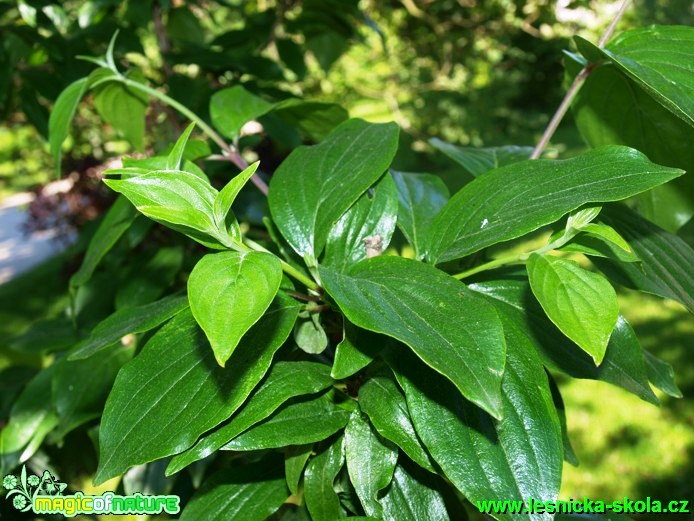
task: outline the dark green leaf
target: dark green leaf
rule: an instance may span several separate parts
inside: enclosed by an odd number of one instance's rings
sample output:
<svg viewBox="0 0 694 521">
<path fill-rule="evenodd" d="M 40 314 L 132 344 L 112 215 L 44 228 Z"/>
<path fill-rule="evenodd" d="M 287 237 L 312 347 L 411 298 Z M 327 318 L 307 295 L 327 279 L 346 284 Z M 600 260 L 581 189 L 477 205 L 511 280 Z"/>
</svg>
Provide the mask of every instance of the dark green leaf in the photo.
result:
<svg viewBox="0 0 694 521">
<path fill-rule="evenodd" d="M 642 262 L 635 264 L 594 259 L 597 266 L 617 282 L 642 291 L 678 301 L 694 314 L 694 273 L 691 268 L 694 264 L 694 251 L 687 243 L 677 236 L 667 232 L 622 205 L 605 208 L 602 214 L 603 220 L 617 230 L 629 243 Z"/>
<path fill-rule="evenodd" d="M 425 246 L 431 224 L 438 213 L 445 205 L 449 198 L 449 190 L 439 177 L 428 174 L 416 174 L 391 171 L 393 177 L 397 186 L 399 202 L 397 225 L 415 250 L 415 258 L 422 259 L 425 253 Z"/>
<path fill-rule="evenodd" d="M 353 375 L 368 365 L 380 351 L 384 347 L 386 338 L 356 327 L 344 319 L 343 334 L 343 339 L 336 347 L 333 365 L 331 375 L 334 379 L 344 379 Z"/>
<path fill-rule="evenodd" d="M 244 124 L 265 114 L 273 108 L 272 104 L 249 92 L 242 85 L 238 85 L 216 92 L 210 100 L 210 115 L 214 126 L 225 136 L 233 140 L 237 139 Z"/>
<path fill-rule="evenodd" d="M 381 256 L 366 260 L 352 268 L 348 274 L 340 274 L 321 266 L 320 275 L 327 292 L 333 297 L 349 320 L 357 326 L 393 337 L 407 344 L 425 363 L 450 379 L 466 397 L 498 418 L 501 414 L 500 384 L 504 368 L 505 351 L 502 327 L 492 307 L 478 298 L 462 283 L 429 265 L 409 259 Z"/>
<path fill-rule="evenodd" d="M 291 445 L 300 445 L 320 441 L 327 438 L 345 426 L 349 418 L 349 412 L 337 406 L 331 397 L 331 393 L 324 393 L 318 397 L 292 401 L 286 404 L 270 417 L 249 429 L 223 446 L 221 450 L 229 450 L 242 451 L 284 447 Z"/>
<path fill-rule="evenodd" d="M 204 331 L 211 345 L 218 363 L 223 367 L 245 334 L 262 316 L 277 293 L 282 277 L 282 269 L 279 259 L 272 254 L 252 251 L 241 253 L 233 251 L 206 255 L 197 263 L 188 280 L 188 295 L 192 313 Z"/>
<path fill-rule="evenodd" d="M 573 261 L 547 255 L 532 254 L 528 260 L 527 267 L 531 289 L 549 318 L 563 333 L 591 356 L 597 366 L 602 362 L 611 334 L 616 325 L 619 315 L 619 307 L 616 294 L 610 283 L 601 275 L 585 270 Z"/>
<path fill-rule="evenodd" d="M 213 520 L 218 521 L 264 521 L 280 508 L 289 495 L 283 476 L 276 471 L 282 467 L 268 457 L 268 460 L 246 465 L 237 464 L 212 476 L 186 506 L 181 515 L 181 521 Z"/>
<path fill-rule="evenodd" d="M 72 83 L 61 92 L 56 101 L 50 114 L 49 125 L 49 133 L 51 153 L 58 172 L 61 166 L 61 151 L 62 145 L 69 133 L 70 126 L 78 105 L 80 101 L 87 89 L 89 81 L 88 78 L 82 78 Z"/>
<path fill-rule="evenodd" d="M 345 429 L 345 449 L 346 463 L 350 478 L 361 503 L 368 516 L 379 517 L 381 513 L 381 508 L 377 499 L 378 492 L 387 487 L 391 481 L 398 458 L 398 450 L 382 440 L 373 430 L 368 420 L 363 417 L 360 411 L 355 411 Z"/>
<path fill-rule="evenodd" d="M 160 247 L 152 257 L 142 264 L 137 263 L 134 270 L 117 290 L 115 303 L 117 308 L 138 306 L 150 303 L 157 299 L 169 288 L 180 271 L 184 258 L 183 248 L 178 247 Z"/>
<path fill-rule="evenodd" d="M 654 165 L 639 151 L 619 146 L 609 146 L 595 149 L 569 160 L 528 160 L 488 172 L 468 184 L 451 199 L 434 221 L 428 249 L 428 258 L 437 263 L 462 257 L 491 245 L 518 237 L 556 220 L 586 203 L 621 200 L 664 183 L 682 174 L 680 170 Z"/>
<path fill-rule="evenodd" d="M 357 201 L 335 224 L 330 231 L 325 248 L 324 264 L 339 271 L 344 271 L 349 267 L 368 257 L 381 254 L 388 246 L 396 225 L 398 210 L 398 196 L 396 186 L 390 174 L 386 173 L 372 190 L 365 192 Z"/>
<path fill-rule="evenodd" d="M 285 462 L 285 478 L 288 486 L 293 495 L 299 493 L 299 485 L 307 460 L 311 456 L 313 448 L 313 444 L 301 445 L 291 446 L 286 449 Z"/>
<path fill-rule="evenodd" d="M 82 264 L 77 272 L 73 274 L 70 280 L 70 287 L 76 287 L 85 284 L 91 277 L 97 266 L 103 257 L 113 246 L 134 221 L 138 214 L 132 204 L 124 196 L 119 196 L 104 217 L 91 240 L 86 252 Z"/>
<path fill-rule="evenodd" d="M 543 501 L 556 500 L 559 491 L 563 458 L 562 434 L 560 424 L 543 367 L 531 344 L 509 315 L 501 313 L 507 345 L 507 362 L 502 385 L 503 401 L 503 421 L 495 420 L 459 395 L 449 382 L 423 367 L 410 355 L 393 353 L 389 360 L 405 393 L 416 431 L 431 455 L 454 485 L 473 503 L 478 500 L 518 500 L 532 498 Z M 512 519 L 551 519 L 551 516 L 508 515 Z"/>
<path fill-rule="evenodd" d="M 335 479 L 344 462 L 344 437 L 339 437 L 336 441 L 309 461 L 304 478 L 304 497 L 313 521 L 334 521 L 342 517 L 339 499 L 334 488 Z"/>
<path fill-rule="evenodd" d="M 94 106 L 104 120 L 114 127 L 118 132 L 138 150 L 144 150 L 145 114 L 147 107 L 148 97 L 140 91 L 132 89 L 120 82 L 110 82 L 96 87 L 94 98 Z"/>
<path fill-rule="evenodd" d="M 656 357 L 648 351 L 644 351 L 646 367 L 649 379 L 653 385 L 668 395 L 677 398 L 682 398 L 683 394 L 675 382 L 674 371 L 671 365 L 663 361 Z"/>
<path fill-rule="evenodd" d="M 26 331 L 8 340 L 9 347 L 15 351 L 27 353 L 37 353 L 39 352 L 48 353 L 60 350 L 66 348 L 75 344 L 80 338 L 71 320 L 66 317 L 62 316 L 55 318 L 38 320 L 31 325 Z"/>
<path fill-rule="evenodd" d="M 557 412 L 561 427 L 563 444 L 564 456 L 565 461 L 575 466 L 579 466 L 579 461 L 571 443 L 570 437 L 569 437 L 565 405 L 558 386 L 552 376 L 548 375 L 549 382 L 553 400 Z"/>
<path fill-rule="evenodd" d="M 479 148 L 475 147 L 462 147 L 447 143 L 437 138 L 433 138 L 428 141 L 432 146 L 463 167 L 469 173 L 475 178 L 490 170 L 518 162 L 529 158 L 533 150 L 533 147 L 510 146 Z"/>
<path fill-rule="evenodd" d="M 633 330 L 626 320 L 620 316 L 615 329 L 612 333 L 605 356 L 601 365 L 597 368 L 590 356 L 572 342 L 551 323 L 532 294 L 527 278 L 523 275 L 520 279 L 503 278 L 496 280 L 471 284 L 470 289 L 487 295 L 498 309 L 500 307 L 506 312 L 512 313 L 516 324 L 533 343 L 548 368 L 557 370 L 576 378 L 601 380 L 621 387 L 650 403 L 659 404 L 649 385 L 641 348 Z"/>
<path fill-rule="evenodd" d="M 100 429 L 100 462 L 95 482 L 102 482 L 121 473 L 131 466 L 144 463 L 186 450 L 205 432 L 222 422 L 240 407 L 268 369 L 274 354 L 290 333 L 298 312 L 298 307 L 290 298 L 280 294 L 267 313 L 245 336 L 233 355 L 233 364 L 224 370 L 215 363 L 212 351 L 190 312 L 183 312 L 153 336 L 140 353 L 120 371 L 106 405 Z"/>
<path fill-rule="evenodd" d="M 155 328 L 188 307 L 188 299 L 184 296 L 170 296 L 158 301 L 140 306 L 120 309 L 105 319 L 96 326 L 88 338 L 76 346 L 69 355 L 69 360 L 77 360 L 87 358 L 102 350 L 107 348 L 120 341 L 125 335 L 145 332 Z"/>
<path fill-rule="evenodd" d="M 415 431 L 405 399 L 401 392 L 390 378 L 378 376 L 370 378 L 359 390 L 359 403 L 361 408 L 369 417 L 376 430 L 384 437 L 397 445 L 416 463 L 431 472 L 435 472 L 430 457 L 422 445 Z"/>
<path fill-rule="evenodd" d="M 336 127 L 348 119 L 348 112 L 338 104 L 292 99 L 281 102 L 276 105 L 274 113 L 280 119 L 293 128 L 300 131 L 313 141 L 320 142 Z"/>
<path fill-rule="evenodd" d="M 183 159 L 184 152 L 191 133 L 195 127 L 195 123 L 192 121 L 180 136 L 167 157 L 166 166 L 166 170 L 180 170 Z"/>
<path fill-rule="evenodd" d="M 174 457 L 167 469 L 167 475 L 173 474 L 188 465 L 211 454 L 225 444 L 245 431 L 249 428 L 270 416 L 279 406 L 294 397 L 315 393 L 327 388 L 333 383 L 327 365 L 310 362 L 278 362 L 273 365 L 264 382 L 252 395 L 244 406 L 230 421 L 197 442 L 195 446 L 185 452 Z"/>
<path fill-rule="evenodd" d="M 272 216 L 280 231 L 297 253 L 312 260 L 316 259 L 321 252 L 333 225 L 342 215 L 387 169 L 396 151 L 398 139 L 398 127 L 393 124 L 372 124 L 356 119 L 341 124 L 321 144 L 310 147 L 301 147 L 293 151 L 273 175 L 270 187 L 269 204 Z"/>
<path fill-rule="evenodd" d="M 416 478 L 401 465 L 396 466 L 393 479 L 384 497 L 379 501 L 383 510 L 383 519 L 394 520 L 429 521 L 447 521 L 449 518 L 443 498 L 438 490 Z"/>
</svg>

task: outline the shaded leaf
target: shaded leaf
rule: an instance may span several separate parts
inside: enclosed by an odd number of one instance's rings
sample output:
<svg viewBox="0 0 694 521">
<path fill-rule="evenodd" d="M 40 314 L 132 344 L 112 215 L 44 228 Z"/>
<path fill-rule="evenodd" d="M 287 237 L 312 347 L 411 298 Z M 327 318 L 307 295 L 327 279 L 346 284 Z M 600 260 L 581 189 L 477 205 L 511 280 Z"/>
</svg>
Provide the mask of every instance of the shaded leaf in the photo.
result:
<svg viewBox="0 0 694 521">
<path fill-rule="evenodd" d="M 331 376 L 336 379 L 344 379 L 353 375 L 368 365 L 375 357 L 385 345 L 386 338 L 356 327 L 344 319 L 343 332 L 343 339 L 336 347 L 333 364 L 331 372 Z"/>
<path fill-rule="evenodd" d="M 433 138 L 428 141 L 432 146 L 463 167 L 469 173 L 475 178 L 490 170 L 518 162 L 529 158 L 533 151 L 533 147 L 509 146 L 479 148 L 477 147 L 463 147 L 447 143 L 437 138 Z"/>
<path fill-rule="evenodd" d="M 683 394 L 675 382 L 674 371 L 671 365 L 661 360 L 649 352 L 644 350 L 646 367 L 649 379 L 653 385 L 668 395 L 675 398 L 682 398 Z"/>
<path fill-rule="evenodd" d="M 304 497 L 313 521 L 334 521 L 342 516 L 340 502 L 334 487 L 335 479 L 344 462 L 344 437 L 339 438 L 309 461 L 305 472 L 304 483 Z"/>
<path fill-rule="evenodd" d="M 312 455 L 313 444 L 301 445 L 291 446 L 286 449 L 285 458 L 285 478 L 288 486 L 292 494 L 297 494 L 299 491 L 299 483 L 308 459 Z"/>
<path fill-rule="evenodd" d="M 145 127 L 145 113 L 147 108 L 148 96 L 140 91 L 132 89 L 121 82 L 110 82 L 95 87 L 94 106 L 103 119 L 115 128 L 115 130 L 138 150 L 143 150 Z"/>
<path fill-rule="evenodd" d="M 432 521 L 447 521 L 449 518 L 443 498 L 440 491 L 418 479 L 401 465 L 396 466 L 393 479 L 384 497 L 379 501 L 383 509 L 384 519 L 393 520 Z"/>
<path fill-rule="evenodd" d="M 268 102 L 246 90 L 242 85 L 235 86 L 218 91 L 210 98 L 210 115 L 214 126 L 225 136 L 234 140 L 238 138 L 240 131 L 244 124 L 265 114 L 273 108 L 273 104 Z"/>
<path fill-rule="evenodd" d="M 61 163 L 62 146 L 69 133 L 70 126 L 78 105 L 87 90 L 89 82 L 89 78 L 82 78 L 70 84 L 62 91 L 56 100 L 53 108 L 50 113 L 49 124 L 49 138 L 52 157 L 58 171 L 60 171 Z"/>
</svg>

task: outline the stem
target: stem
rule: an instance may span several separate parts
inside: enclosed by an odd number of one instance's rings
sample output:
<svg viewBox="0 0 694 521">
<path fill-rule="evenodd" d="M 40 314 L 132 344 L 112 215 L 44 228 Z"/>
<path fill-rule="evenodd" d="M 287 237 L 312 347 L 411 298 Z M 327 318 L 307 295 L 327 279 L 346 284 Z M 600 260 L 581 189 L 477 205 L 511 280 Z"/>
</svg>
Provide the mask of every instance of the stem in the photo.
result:
<svg viewBox="0 0 694 521">
<path fill-rule="evenodd" d="M 573 81 L 560 105 L 549 123 L 533 152 L 529 159 L 535 159 L 539 158 L 552 137 L 569 108 L 571 103 L 585 80 L 594 68 L 596 64 L 590 64 L 582 69 Z M 599 40 L 598 47 L 603 48 L 606 43 L 613 34 L 618 23 L 623 16 L 630 3 L 630 0 L 624 0 L 619 10 Z"/>
<path fill-rule="evenodd" d="M 309 289 L 319 292 L 320 290 L 319 286 L 312 280 L 295 268 L 286 262 L 280 259 L 283 271 L 288 275 L 294 278 L 305 285 Z M 273 254 L 271 252 L 259 244 L 245 237 L 245 243 L 250 249 L 261 252 Z"/>
</svg>

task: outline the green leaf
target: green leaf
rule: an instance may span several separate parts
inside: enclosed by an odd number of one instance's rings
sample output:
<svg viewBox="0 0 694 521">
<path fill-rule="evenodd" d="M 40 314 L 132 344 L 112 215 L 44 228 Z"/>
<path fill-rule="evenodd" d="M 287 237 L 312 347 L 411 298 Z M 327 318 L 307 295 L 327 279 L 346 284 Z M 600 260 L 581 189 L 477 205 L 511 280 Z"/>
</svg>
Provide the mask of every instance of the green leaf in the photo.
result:
<svg viewBox="0 0 694 521">
<path fill-rule="evenodd" d="M 307 460 L 311 456 L 313 448 L 313 444 L 299 445 L 287 447 L 285 454 L 285 477 L 288 487 L 292 494 L 298 494 L 299 490 L 299 485 Z"/>
<path fill-rule="evenodd" d="M 273 219 L 280 231 L 297 253 L 314 261 L 322 251 L 332 226 L 386 170 L 394 156 L 398 141 L 398 127 L 394 124 L 371 124 L 356 118 L 339 125 L 321 144 L 310 147 L 303 146 L 293 151 L 274 173 L 270 184 L 269 205 Z"/>
<path fill-rule="evenodd" d="M 357 326 L 398 339 L 408 345 L 425 363 L 450 379 L 466 397 L 496 417 L 500 417 L 501 411 L 500 385 L 504 368 L 505 350 L 502 328 L 494 309 L 467 289 L 465 285 L 433 267 L 417 261 L 396 257 L 380 257 L 364 260 L 344 275 L 320 266 L 320 274 L 326 290 L 349 320 Z"/>
<path fill-rule="evenodd" d="M 79 341 L 80 336 L 76 330 L 74 325 L 68 317 L 62 316 L 54 318 L 37 320 L 26 330 L 20 334 L 8 339 L 7 343 L 10 348 L 15 351 L 27 353 L 49 353 L 67 348 Z"/>
<path fill-rule="evenodd" d="M 294 340 L 299 348 L 305 352 L 311 354 L 320 354 L 328 347 L 328 338 L 320 322 L 320 313 L 310 313 L 308 318 L 298 320 L 295 326 L 294 333 Z"/>
<path fill-rule="evenodd" d="M 330 393 L 324 393 L 316 398 L 295 399 L 287 403 L 271 416 L 259 423 L 224 445 L 221 450 L 243 451 L 285 447 L 291 445 L 300 445 L 320 441 L 327 438 L 345 426 L 349 418 L 349 413 L 335 404 Z"/>
<path fill-rule="evenodd" d="M 82 78 L 72 83 L 61 92 L 56 101 L 50 114 L 49 123 L 49 138 L 52 157 L 58 171 L 60 171 L 61 165 L 62 145 L 69 134 L 70 126 L 76 112 L 77 106 L 87 90 L 89 81 L 88 78 Z"/>
<path fill-rule="evenodd" d="M 151 258 L 136 258 L 135 266 L 121 286 L 117 289 L 115 304 L 117 309 L 142 305 L 150 303 L 160 297 L 172 284 L 181 269 L 184 258 L 184 250 L 180 247 L 160 247 Z"/>
<path fill-rule="evenodd" d="M 678 236 L 667 232 L 622 205 L 605 208 L 602 215 L 605 222 L 617 230 L 629 243 L 642 262 L 635 264 L 594 259 L 595 264 L 615 281 L 626 286 L 674 300 L 684 305 L 690 312 L 694 313 L 694 274 L 691 268 L 694 264 L 694 250 Z"/>
<path fill-rule="evenodd" d="M 188 300 L 186 296 L 179 296 L 173 295 L 152 303 L 139 306 L 120 309 L 99 323 L 92 331 L 89 338 L 75 346 L 69 355 L 69 360 L 78 360 L 87 358 L 115 344 L 128 334 L 142 333 L 153 329 L 188 308 Z"/>
<path fill-rule="evenodd" d="M 120 175 L 124 176 L 133 175 L 140 175 L 155 171 L 167 171 L 168 156 L 159 155 L 145 158 L 138 158 L 124 157 L 122 160 L 123 164 L 123 168 L 119 169 L 111 169 L 104 171 L 105 175 Z M 205 173 L 192 161 L 187 159 L 182 161 L 179 170 L 181 170 L 195 175 L 201 179 L 210 182 Z"/>
<path fill-rule="evenodd" d="M 568 160 L 529 160 L 487 172 L 464 187 L 451 199 L 433 222 L 427 257 L 437 263 L 459 258 L 494 244 L 519 237 L 554 221 L 585 204 L 595 202 L 617 201 L 637 194 L 666 182 L 682 174 L 680 170 L 654 165 L 639 151 L 619 146 L 609 146 L 595 149 Z"/>
<path fill-rule="evenodd" d="M 291 99 L 279 103 L 275 106 L 274 113 L 280 119 L 294 129 L 307 136 L 310 140 L 318 142 L 323 141 L 332 130 L 348 119 L 348 112 L 339 104 Z"/>
<path fill-rule="evenodd" d="M 228 182 L 226 186 L 219 192 L 214 201 L 214 217 L 218 228 L 226 231 L 232 238 L 240 242 L 241 240 L 241 232 L 235 216 L 231 211 L 231 207 L 237 196 L 242 188 L 255 173 L 259 165 L 259 161 L 256 161 Z"/>
<path fill-rule="evenodd" d="M 59 432 L 57 436 L 61 438 L 76 427 L 88 420 L 99 416 L 118 372 L 123 365 L 133 357 L 135 348 L 124 348 L 115 350 L 104 351 L 85 360 L 71 361 L 65 358 L 56 363 L 56 368 L 52 383 L 52 393 L 53 403 L 60 420 Z"/>
<path fill-rule="evenodd" d="M 439 177 L 429 174 L 418 174 L 390 171 L 397 186 L 399 203 L 397 223 L 398 226 L 414 249 L 416 259 L 423 259 L 425 252 L 425 246 L 428 236 L 429 230 L 434 219 L 447 202 L 449 198 L 449 190 Z"/>
<path fill-rule="evenodd" d="M 329 369 L 326 365 L 310 362 L 277 362 L 273 366 L 262 384 L 252 395 L 240 411 L 227 423 L 198 441 L 195 446 L 183 453 L 175 456 L 167 468 L 167 476 L 177 472 L 186 466 L 209 455 L 254 425 L 267 418 L 285 402 L 298 396 L 316 393 L 331 386 L 332 380 L 329 374 Z"/>
<path fill-rule="evenodd" d="M 551 375 L 548 375 L 549 382 L 553 400 L 561 426 L 562 434 L 564 456 L 564 460 L 572 465 L 577 466 L 579 465 L 579 461 L 571 443 L 570 437 L 569 437 L 565 405 L 559 389 L 554 379 Z"/>
<path fill-rule="evenodd" d="M 613 63 L 654 98 L 674 114 L 690 125 L 694 127 L 694 87 L 692 86 L 690 65 L 694 60 L 694 28 L 685 26 L 653 26 L 626 31 L 618 36 L 602 49 L 577 36 L 576 43 L 582 54 L 587 57 L 598 56 Z"/>
<path fill-rule="evenodd" d="M 109 82 L 95 88 L 94 105 L 97 111 L 105 121 L 114 127 L 116 131 L 120 134 L 138 150 L 144 150 L 145 114 L 147 108 L 148 96 L 140 91 L 132 89 L 120 82 Z M 138 81 L 142 78 L 134 78 Z"/>
<path fill-rule="evenodd" d="M 380 336 L 354 326 L 345 319 L 343 319 L 343 338 L 336 348 L 331 374 L 333 378 L 338 380 L 347 378 L 353 375 L 368 365 L 377 355 L 385 345 L 386 337 Z"/>
<path fill-rule="evenodd" d="M 478 500 L 522 500 L 530 497 L 542 501 L 556 500 L 559 491 L 563 458 L 563 449 L 561 427 L 552 399 L 546 374 L 532 345 L 510 317 L 501 312 L 507 347 L 507 361 L 502 385 L 503 403 L 503 421 L 495 420 L 459 395 L 450 383 L 433 372 L 425 369 L 409 354 L 392 352 L 389 361 L 404 392 L 417 434 L 449 480 L 473 503 Z M 551 516 L 508 515 L 505 519 L 551 519 Z"/>
<path fill-rule="evenodd" d="M 119 180 L 104 179 L 104 183 L 114 190 L 126 196 L 141 213 L 155 221 L 187 235 L 202 244 L 212 248 L 220 248 L 219 241 L 226 239 L 218 234 L 213 211 L 214 201 L 218 193 L 209 183 L 195 175 L 184 171 L 154 171 L 149 173 Z"/>
<path fill-rule="evenodd" d="M 462 147 L 447 143 L 437 138 L 433 138 L 428 141 L 432 146 L 463 167 L 469 173 L 474 177 L 478 177 L 487 171 L 528 159 L 532 153 L 534 147 L 509 146 L 480 148 L 474 147 Z"/>
<path fill-rule="evenodd" d="M 383 519 L 422 521 L 448 521 L 449 517 L 443 498 L 440 491 L 422 481 L 409 472 L 401 465 L 396 466 L 393 479 L 384 497 L 379 501 L 383 510 Z"/>
<path fill-rule="evenodd" d="M 335 224 L 330 231 L 325 248 L 325 255 L 322 263 L 339 271 L 344 271 L 349 267 L 370 256 L 377 255 L 386 250 L 395 229 L 398 211 L 398 196 L 396 186 L 390 174 L 386 173 L 371 191 L 364 192 L 357 201 Z"/>
<path fill-rule="evenodd" d="M 649 352 L 644 350 L 646 367 L 649 379 L 653 385 L 668 395 L 675 398 L 682 398 L 683 394 L 675 382 L 674 371 L 671 365 L 661 360 Z"/>
<path fill-rule="evenodd" d="M 521 328 L 524 334 L 532 343 L 542 358 L 545 365 L 553 370 L 560 371 L 572 377 L 604 381 L 623 388 L 650 403 L 657 405 L 659 402 L 649 386 L 641 347 L 633 330 L 624 318 L 620 317 L 610 339 L 606 353 L 601 365 L 597 368 L 592 358 L 565 336 L 548 318 L 532 294 L 527 278 L 524 273 L 520 280 L 505 278 L 471 284 L 470 289 L 486 295 L 497 308 L 507 313 L 512 313 L 516 326 Z"/>
<path fill-rule="evenodd" d="M 125 471 L 128 467 L 149 462 L 187 449 L 205 432 L 222 422 L 240 407 L 269 368 L 273 355 L 289 336 L 298 312 L 298 307 L 291 298 L 279 294 L 269 311 L 245 336 L 233 355 L 233 364 L 224 370 L 215 364 L 212 351 L 190 312 L 184 311 L 154 335 L 138 355 L 121 369 L 105 407 L 100 430 L 100 460 L 95 482 L 100 483 Z"/>
<path fill-rule="evenodd" d="M 272 254 L 252 251 L 243 253 L 229 251 L 220 253 L 206 255 L 197 263 L 188 280 L 188 294 L 192 313 L 204 331 L 211 345 L 218 363 L 223 367 L 244 335 L 262 316 L 277 293 L 282 277 L 282 269 L 279 259 Z"/>
<path fill-rule="evenodd" d="M 191 122 L 179 137 L 174 146 L 167 157 L 166 166 L 166 170 L 180 170 L 181 165 L 185 149 L 190 136 L 195 126 L 195 122 Z"/>
<path fill-rule="evenodd" d="M 244 124 L 265 114 L 274 108 L 272 104 L 249 92 L 241 84 L 236 86 L 218 91 L 210 99 L 210 115 L 214 126 L 225 136 L 233 140 L 237 139 Z"/>
<path fill-rule="evenodd" d="M 528 260 L 527 267 L 531 289 L 549 318 L 563 333 L 591 356 L 597 366 L 601 363 L 606 351 L 610 336 L 616 325 L 619 317 L 619 307 L 616 294 L 612 286 L 603 276 L 585 270 L 573 261 L 546 255 L 532 254 Z"/>
<path fill-rule="evenodd" d="M 639 262 L 639 259 L 629 244 L 610 226 L 600 223 L 589 223 L 581 229 L 581 233 L 574 237 L 570 242 L 558 249 L 559 251 L 576 252 L 592 256 L 596 256 L 615 259 L 627 262 Z"/>
<path fill-rule="evenodd" d="M 382 441 L 372 428 L 368 420 L 362 417 L 361 412 L 355 411 L 345 429 L 345 449 L 346 463 L 350 479 L 362 505 L 367 515 L 377 517 L 381 515 L 381 508 L 377 499 L 378 492 L 387 487 L 391 481 L 398 458 L 398 451 L 387 442 Z"/>
<path fill-rule="evenodd" d="M 379 376 L 368 379 L 359 390 L 359 403 L 362 411 L 368 415 L 373 425 L 382 436 L 399 446 L 415 463 L 432 472 L 436 472 L 432 464 L 430 457 L 422 445 L 415 431 L 405 399 L 401 392 L 390 378 Z"/>
<path fill-rule="evenodd" d="M 212 476 L 192 498 L 181 514 L 181 521 L 217 520 L 222 521 L 264 521 L 280 508 L 290 494 L 281 474 L 277 472 L 278 466 L 270 457 L 257 463 L 247 464 L 236 464 Z"/>
<path fill-rule="evenodd" d="M 344 438 L 340 436 L 337 440 L 309 461 L 305 472 L 304 483 L 304 497 L 313 521 L 334 521 L 342 517 L 341 512 L 340 502 L 334 487 L 335 479 L 344 462 Z"/>
</svg>

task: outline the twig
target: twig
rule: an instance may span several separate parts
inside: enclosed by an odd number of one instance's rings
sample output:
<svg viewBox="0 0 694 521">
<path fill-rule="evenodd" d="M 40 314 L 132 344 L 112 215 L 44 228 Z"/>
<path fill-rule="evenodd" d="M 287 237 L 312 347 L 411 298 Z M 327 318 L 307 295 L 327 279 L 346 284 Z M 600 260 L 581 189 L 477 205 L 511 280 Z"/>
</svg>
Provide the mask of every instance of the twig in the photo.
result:
<svg viewBox="0 0 694 521">
<path fill-rule="evenodd" d="M 578 91 L 585 80 L 594 68 L 596 64 L 590 64 L 582 69 L 573 81 L 560 105 L 551 120 L 544 132 L 542 137 L 533 151 L 529 159 L 535 159 L 539 158 L 552 137 L 571 104 Z M 623 16 L 630 3 L 630 0 L 624 0 L 619 10 L 599 40 L 598 47 L 602 49 L 614 32 L 618 23 Z"/>
</svg>

